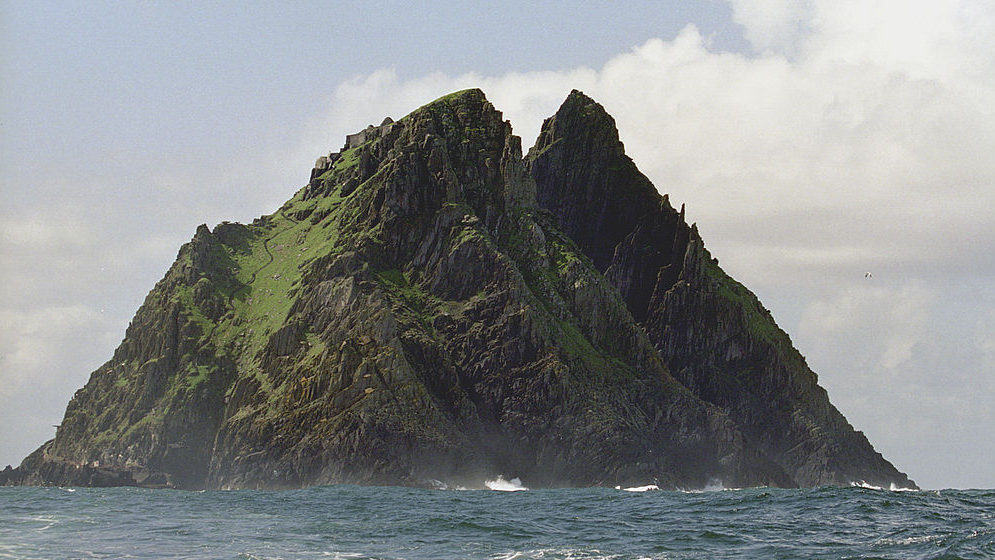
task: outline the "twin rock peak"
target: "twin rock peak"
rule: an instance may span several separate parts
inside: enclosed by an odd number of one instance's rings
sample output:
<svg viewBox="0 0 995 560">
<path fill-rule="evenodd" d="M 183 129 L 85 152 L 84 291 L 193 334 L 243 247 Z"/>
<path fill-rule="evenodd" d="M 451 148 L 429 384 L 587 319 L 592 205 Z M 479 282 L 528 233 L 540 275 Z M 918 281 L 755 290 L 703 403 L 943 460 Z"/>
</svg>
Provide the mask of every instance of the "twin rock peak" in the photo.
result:
<svg viewBox="0 0 995 560">
<path fill-rule="evenodd" d="M 427 485 L 433 480 L 473 487 L 500 474 L 520 478 L 531 487 L 656 484 L 664 488 L 695 488 L 718 479 L 729 486 L 915 485 L 880 455 L 834 406 L 801 355 L 754 295 L 720 269 L 697 232 L 625 155 L 614 121 L 600 105 L 576 90 L 544 124 L 535 146 L 523 158 L 520 140 L 478 88 L 445 96 L 403 117 L 349 136 L 342 150 L 319 159 L 308 184 L 276 212 L 248 224 L 222 223 L 212 230 L 202 226 L 139 309 L 116 352 L 72 398 L 57 434 L 15 468 L 0 473 L 0 483 L 163 486 L 185 488 L 277 488 L 336 483 Z"/>
</svg>

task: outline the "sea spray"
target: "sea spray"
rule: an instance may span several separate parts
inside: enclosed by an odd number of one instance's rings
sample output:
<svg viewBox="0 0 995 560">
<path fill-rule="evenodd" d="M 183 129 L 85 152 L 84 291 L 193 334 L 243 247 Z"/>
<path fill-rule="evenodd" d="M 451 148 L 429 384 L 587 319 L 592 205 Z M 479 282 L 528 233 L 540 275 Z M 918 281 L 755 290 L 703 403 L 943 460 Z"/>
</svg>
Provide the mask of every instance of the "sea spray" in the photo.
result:
<svg viewBox="0 0 995 560">
<path fill-rule="evenodd" d="M 528 490 L 528 488 L 524 486 L 518 477 L 507 480 L 500 474 L 496 479 L 484 481 L 485 486 L 490 490 L 507 492 L 524 491 Z"/>
<path fill-rule="evenodd" d="M 741 490 L 741 488 L 733 488 L 725 487 L 723 481 L 720 479 L 710 479 L 703 488 L 678 488 L 677 490 L 684 493 L 698 493 L 711 492 L 730 491 Z"/>
</svg>

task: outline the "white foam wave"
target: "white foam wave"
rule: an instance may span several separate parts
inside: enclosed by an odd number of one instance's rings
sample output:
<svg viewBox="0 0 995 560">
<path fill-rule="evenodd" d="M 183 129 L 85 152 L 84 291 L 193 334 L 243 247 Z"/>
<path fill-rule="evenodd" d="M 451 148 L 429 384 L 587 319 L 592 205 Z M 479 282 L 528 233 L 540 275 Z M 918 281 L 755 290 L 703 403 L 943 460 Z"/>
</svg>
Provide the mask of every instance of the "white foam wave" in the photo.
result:
<svg viewBox="0 0 995 560">
<path fill-rule="evenodd" d="M 587 560 L 616 560 L 623 557 L 622 555 L 609 553 L 596 549 L 549 548 L 518 551 L 513 551 L 495 555 L 490 558 L 494 560 Z M 638 557 L 637 560 L 652 560 L 646 557 Z"/>
<path fill-rule="evenodd" d="M 641 486 L 623 488 L 620 486 L 616 486 L 616 489 L 631 492 L 644 492 L 654 490 L 660 490 L 659 486 L 652 484 Z"/>
<path fill-rule="evenodd" d="M 905 492 L 916 492 L 916 489 L 912 488 L 899 487 L 895 483 L 891 483 L 887 489 L 881 486 L 877 486 L 870 484 L 865 481 L 853 481 L 849 484 L 853 487 L 858 487 L 862 488 L 882 491 Z"/>
<path fill-rule="evenodd" d="M 927 543 L 941 539 L 942 535 L 921 535 L 902 538 L 885 538 L 879 539 L 876 543 L 881 545 L 904 546 Z"/>
<path fill-rule="evenodd" d="M 507 481 L 501 474 L 496 479 L 485 481 L 485 485 L 489 490 L 510 492 L 517 491 L 524 491 L 529 489 L 523 485 L 521 480 L 517 477 Z"/>
</svg>

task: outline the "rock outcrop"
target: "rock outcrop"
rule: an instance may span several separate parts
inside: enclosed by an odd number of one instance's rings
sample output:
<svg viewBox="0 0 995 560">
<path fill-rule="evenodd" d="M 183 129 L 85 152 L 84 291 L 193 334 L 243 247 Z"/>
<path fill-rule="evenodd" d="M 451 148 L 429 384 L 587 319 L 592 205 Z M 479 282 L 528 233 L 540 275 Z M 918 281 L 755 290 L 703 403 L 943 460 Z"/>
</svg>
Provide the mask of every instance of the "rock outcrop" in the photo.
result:
<svg viewBox="0 0 995 560">
<path fill-rule="evenodd" d="M 643 326 L 673 375 L 699 398 L 722 409 L 735 421 L 751 447 L 782 468 L 797 485 L 808 486 L 866 481 L 884 485 L 913 486 L 912 482 L 874 450 L 862 433 L 854 430 L 831 402 L 802 357 L 752 292 L 727 275 L 705 248 L 695 226 L 686 224 L 683 205 L 677 212 L 625 154 L 613 120 L 597 102 L 574 90 L 553 117 L 545 120 L 539 137 L 526 162 L 537 185 L 539 205 L 554 214 L 557 226 L 575 242 L 620 293 L 633 317 Z"/>
<path fill-rule="evenodd" d="M 318 159 L 308 184 L 275 213 L 247 224 L 202 225 L 140 307 L 115 354 L 72 399 L 56 435 L 15 469 L 0 472 L 0 483 L 163 486 L 185 488 L 280 488 L 340 482 L 423 485 L 434 479 L 468 486 L 500 474 L 522 477 L 530 486 L 656 484 L 665 487 L 699 487 L 716 478 L 734 486 L 848 483 L 852 480 L 908 484 L 907 478 L 884 461 L 829 403 L 802 359 L 752 295 L 721 272 L 696 235 L 625 157 L 609 116 L 576 92 L 544 127 L 538 145 L 523 159 L 519 139 L 478 89 L 442 97 L 402 118 L 352 134 L 343 150 Z"/>
</svg>

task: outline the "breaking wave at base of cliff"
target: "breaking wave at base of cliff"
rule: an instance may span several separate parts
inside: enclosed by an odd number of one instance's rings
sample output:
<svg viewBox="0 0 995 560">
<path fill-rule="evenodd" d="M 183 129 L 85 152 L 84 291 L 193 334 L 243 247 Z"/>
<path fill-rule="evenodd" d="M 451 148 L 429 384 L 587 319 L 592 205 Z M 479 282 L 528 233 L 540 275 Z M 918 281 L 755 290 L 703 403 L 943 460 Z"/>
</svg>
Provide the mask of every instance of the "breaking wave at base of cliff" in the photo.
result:
<svg viewBox="0 0 995 560">
<path fill-rule="evenodd" d="M 643 492 L 655 490 L 660 490 L 659 486 L 655 484 L 651 484 L 647 485 L 623 488 L 620 486 L 616 486 L 615 489 L 619 490 L 623 490 L 629 492 Z"/>
<path fill-rule="evenodd" d="M 529 489 L 523 485 L 521 480 L 516 477 L 509 480 L 504 479 L 500 474 L 496 479 L 485 481 L 484 486 L 490 490 L 497 491 L 511 492 L 520 491 L 525 491 Z"/>
<path fill-rule="evenodd" d="M 852 481 L 850 484 L 851 487 L 857 487 L 862 488 L 882 491 L 905 492 L 917 492 L 917 489 L 913 488 L 900 487 L 893 483 L 890 484 L 888 488 L 877 486 L 870 484 L 865 481 Z"/>
<path fill-rule="evenodd" d="M 526 491 L 530 489 L 524 486 L 520 478 L 516 477 L 510 479 L 505 479 L 503 475 L 499 475 L 493 479 L 485 479 L 483 483 L 474 484 L 469 487 L 456 484 L 450 484 L 437 479 L 429 479 L 427 482 L 430 488 L 437 490 L 453 490 L 457 491 L 478 490 L 486 490 L 508 492 Z"/>
<path fill-rule="evenodd" d="M 711 479 L 703 488 L 675 488 L 676 491 L 684 493 L 697 493 L 741 490 L 741 488 L 731 488 L 725 487 L 722 480 L 718 479 Z M 615 486 L 615 490 L 620 490 L 628 492 L 640 493 L 650 491 L 657 491 L 662 490 L 656 483 L 646 484 L 647 485 L 629 487 Z"/>
<path fill-rule="evenodd" d="M 711 479 L 703 488 L 678 488 L 677 490 L 684 493 L 696 493 L 743 490 L 742 488 L 730 487 L 725 487 L 723 481 L 720 479 Z"/>
</svg>

